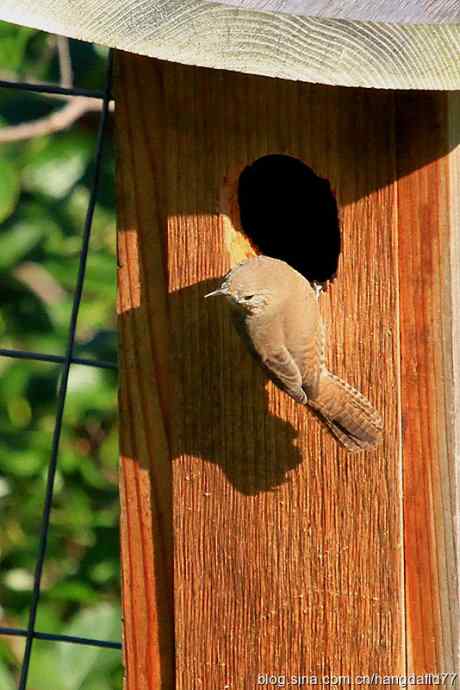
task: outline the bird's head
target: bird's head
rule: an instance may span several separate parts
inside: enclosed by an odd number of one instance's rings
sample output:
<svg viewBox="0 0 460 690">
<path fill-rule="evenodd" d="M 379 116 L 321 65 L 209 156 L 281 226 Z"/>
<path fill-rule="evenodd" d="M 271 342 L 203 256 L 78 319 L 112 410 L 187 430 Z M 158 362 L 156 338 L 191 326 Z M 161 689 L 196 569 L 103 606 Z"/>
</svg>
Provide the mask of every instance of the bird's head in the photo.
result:
<svg viewBox="0 0 460 690">
<path fill-rule="evenodd" d="M 258 314 L 268 310 L 275 298 L 275 292 L 266 266 L 260 263 L 261 256 L 238 265 L 227 274 L 219 288 L 206 295 L 206 297 L 224 295 L 232 306 L 248 314 Z"/>
</svg>

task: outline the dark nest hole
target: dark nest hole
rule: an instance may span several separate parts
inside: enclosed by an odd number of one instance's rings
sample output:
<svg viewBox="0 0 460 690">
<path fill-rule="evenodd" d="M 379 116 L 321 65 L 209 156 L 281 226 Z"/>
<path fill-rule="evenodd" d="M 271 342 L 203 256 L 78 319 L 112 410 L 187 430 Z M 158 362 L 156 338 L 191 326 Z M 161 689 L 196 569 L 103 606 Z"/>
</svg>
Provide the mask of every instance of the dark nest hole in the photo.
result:
<svg viewBox="0 0 460 690">
<path fill-rule="evenodd" d="M 244 169 L 239 178 L 238 197 L 242 229 L 261 253 L 285 261 L 311 281 L 322 283 L 332 279 L 336 274 L 341 245 L 337 203 L 328 180 L 319 177 L 301 160 L 288 155 L 272 154 L 260 158 Z"/>
</svg>

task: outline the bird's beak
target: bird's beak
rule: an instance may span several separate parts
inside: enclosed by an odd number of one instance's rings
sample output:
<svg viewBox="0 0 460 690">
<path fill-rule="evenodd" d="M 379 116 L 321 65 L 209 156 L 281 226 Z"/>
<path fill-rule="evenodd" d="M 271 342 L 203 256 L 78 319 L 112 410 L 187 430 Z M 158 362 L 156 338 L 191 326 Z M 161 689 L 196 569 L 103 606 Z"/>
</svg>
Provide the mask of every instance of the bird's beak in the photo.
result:
<svg viewBox="0 0 460 690">
<path fill-rule="evenodd" d="M 209 293 L 205 295 L 205 298 L 218 295 L 223 295 L 227 294 L 227 290 L 223 288 L 220 288 L 216 290 Z"/>
</svg>

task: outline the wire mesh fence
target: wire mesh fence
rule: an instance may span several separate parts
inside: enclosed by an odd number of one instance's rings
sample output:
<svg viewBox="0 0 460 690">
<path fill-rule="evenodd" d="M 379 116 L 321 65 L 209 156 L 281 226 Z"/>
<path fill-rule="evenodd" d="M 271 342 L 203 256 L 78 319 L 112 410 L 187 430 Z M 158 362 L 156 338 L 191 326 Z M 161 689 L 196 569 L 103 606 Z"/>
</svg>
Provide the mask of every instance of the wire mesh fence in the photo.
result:
<svg viewBox="0 0 460 690">
<path fill-rule="evenodd" d="M 99 359 L 77 356 L 75 352 L 76 330 L 82 298 L 91 232 L 100 178 L 101 163 L 104 152 L 104 142 L 106 138 L 112 79 L 112 54 L 110 50 L 108 59 L 105 86 L 102 91 L 96 90 L 29 83 L 11 80 L 0 80 L 0 87 L 35 92 L 41 94 L 59 94 L 67 96 L 84 96 L 102 101 L 94 158 L 94 171 L 80 244 L 78 272 L 74 288 L 64 355 L 7 348 L 0 348 L 0 356 L 22 360 L 48 362 L 60 365 L 60 377 L 57 392 L 56 409 L 39 535 L 28 621 L 26 628 L 0 626 L 0 635 L 25 638 L 25 645 L 19 677 L 18 690 L 26 690 L 34 644 L 34 640 L 46 640 L 72 644 L 121 650 L 121 643 L 109 640 L 46 632 L 42 630 L 37 630 L 37 614 L 42 588 L 43 571 L 46 559 L 50 525 L 50 519 L 63 424 L 63 419 L 71 367 L 75 364 L 98 368 L 116 370 L 116 363 Z"/>
</svg>

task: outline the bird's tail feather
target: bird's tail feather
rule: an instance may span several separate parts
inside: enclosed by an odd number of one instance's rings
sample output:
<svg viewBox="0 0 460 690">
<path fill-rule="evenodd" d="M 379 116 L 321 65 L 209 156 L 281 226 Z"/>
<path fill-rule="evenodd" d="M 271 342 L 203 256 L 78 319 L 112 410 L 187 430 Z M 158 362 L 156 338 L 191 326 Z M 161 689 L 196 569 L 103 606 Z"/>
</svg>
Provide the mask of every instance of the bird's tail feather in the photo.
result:
<svg viewBox="0 0 460 690">
<path fill-rule="evenodd" d="M 325 369 L 321 375 L 318 396 L 308 402 L 320 415 L 337 438 L 348 450 L 353 452 L 375 447 L 382 439 L 383 425 L 381 417 L 365 396 L 341 379 Z"/>
</svg>

